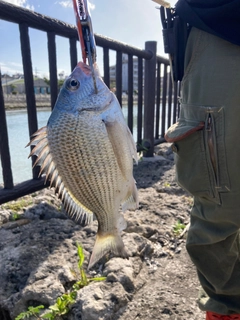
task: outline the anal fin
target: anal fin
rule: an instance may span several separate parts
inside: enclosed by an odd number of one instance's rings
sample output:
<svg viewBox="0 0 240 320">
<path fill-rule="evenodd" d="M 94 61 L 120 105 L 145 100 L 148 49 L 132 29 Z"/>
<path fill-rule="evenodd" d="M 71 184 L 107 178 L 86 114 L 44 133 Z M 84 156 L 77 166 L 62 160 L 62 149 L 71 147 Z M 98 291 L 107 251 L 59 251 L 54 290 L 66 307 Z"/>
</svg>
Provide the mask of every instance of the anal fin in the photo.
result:
<svg viewBox="0 0 240 320">
<path fill-rule="evenodd" d="M 133 210 L 137 209 L 139 205 L 138 194 L 138 193 L 135 180 L 133 179 L 132 178 L 132 182 L 126 197 L 122 203 L 122 211 L 124 212 L 127 210 Z"/>
</svg>

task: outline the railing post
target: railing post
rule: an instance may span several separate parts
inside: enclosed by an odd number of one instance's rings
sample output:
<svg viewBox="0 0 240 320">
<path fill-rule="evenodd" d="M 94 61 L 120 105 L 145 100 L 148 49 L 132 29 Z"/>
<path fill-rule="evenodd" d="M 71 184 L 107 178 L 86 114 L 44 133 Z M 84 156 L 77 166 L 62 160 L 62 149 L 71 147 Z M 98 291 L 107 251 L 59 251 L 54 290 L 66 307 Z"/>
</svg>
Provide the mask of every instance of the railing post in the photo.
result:
<svg viewBox="0 0 240 320">
<path fill-rule="evenodd" d="M 76 38 L 71 38 L 69 39 L 70 47 L 70 57 L 71 67 L 71 71 L 73 71 L 73 70 L 76 66 L 78 62 L 77 52 L 77 48 L 76 46 L 77 42 Z"/>
<path fill-rule="evenodd" d="M 58 94 L 58 87 L 57 68 L 57 64 L 56 47 L 56 43 L 55 39 L 56 37 L 54 32 L 50 32 L 50 30 L 47 34 L 48 40 L 48 45 L 49 65 L 50 80 L 51 100 L 51 107 L 53 110 Z"/>
<path fill-rule="evenodd" d="M 137 125 L 137 142 L 138 148 L 142 143 L 142 138 L 143 140 L 142 133 L 142 124 L 143 118 L 142 120 L 143 100 L 143 59 L 139 57 L 138 58 L 138 106 Z"/>
<path fill-rule="evenodd" d="M 109 49 L 105 47 L 103 48 L 103 52 L 104 68 L 104 81 L 106 85 L 107 85 L 109 89 L 110 87 L 110 80 L 109 63 Z"/>
<path fill-rule="evenodd" d="M 37 116 L 36 105 L 36 101 L 34 89 L 34 83 L 32 67 L 31 51 L 29 33 L 29 28 L 26 22 L 19 24 L 20 37 L 21 47 L 22 59 L 24 75 L 24 79 L 26 94 L 27 109 L 28 115 L 28 120 L 29 136 L 36 132 L 38 128 Z M 32 169 L 34 179 L 38 179 L 40 169 L 37 166 Z M 36 160 L 36 156 L 32 156 L 32 164 L 34 164 Z"/>
<path fill-rule="evenodd" d="M 11 160 L 10 156 L 9 143 L 7 127 L 6 116 L 5 110 L 3 93 L 1 77 L 1 69 L 0 71 L 0 118 L 1 122 L 0 129 L 0 155 L 2 166 L 2 172 L 3 176 L 4 188 L 9 189 L 13 188 L 13 181 L 11 165 Z"/>
<path fill-rule="evenodd" d="M 133 132 L 133 56 L 129 54 L 128 57 L 128 126 L 131 132 Z"/>
<path fill-rule="evenodd" d="M 122 53 L 121 51 L 117 51 L 116 64 L 116 95 L 120 105 L 122 108 Z"/>
<path fill-rule="evenodd" d="M 154 152 L 154 120 L 155 98 L 155 89 L 156 67 L 156 61 L 157 41 L 150 41 L 145 43 L 145 50 L 152 52 L 152 58 L 148 60 L 145 60 L 145 66 L 144 89 L 144 137 L 143 146 L 149 149 L 143 153 L 145 157 L 152 157 Z"/>
</svg>

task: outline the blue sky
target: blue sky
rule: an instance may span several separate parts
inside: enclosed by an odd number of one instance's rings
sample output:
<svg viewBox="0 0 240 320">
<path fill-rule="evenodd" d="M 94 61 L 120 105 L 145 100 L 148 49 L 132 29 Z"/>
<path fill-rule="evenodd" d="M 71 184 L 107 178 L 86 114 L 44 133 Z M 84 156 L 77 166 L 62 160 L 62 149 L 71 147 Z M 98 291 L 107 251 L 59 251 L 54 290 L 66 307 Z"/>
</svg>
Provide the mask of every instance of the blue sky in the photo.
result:
<svg viewBox="0 0 240 320">
<path fill-rule="evenodd" d="M 150 0 L 90 0 L 91 13 L 94 32 L 128 44 L 143 49 L 146 41 L 152 40 L 157 41 L 157 48 L 158 54 L 165 56 L 163 49 L 162 38 L 162 31 L 159 14 L 158 5 Z M 17 72 L 22 73 L 22 65 L 20 49 L 19 34 L 18 25 L 0 20 L 0 37 L 1 41 L 0 60 L 1 73 L 7 73 L 11 75 Z M 72 6 L 72 0 L 65 1 L 49 0 L 4 0 L 37 12 L 75 25 L 75 18 Z M 45 33 L 34 29 L 30 29 L 30 36 L 32 55 L 33 70 L 36 75 L 48 77 L 48 68 L 47 39 Z M 57 36 L 57 63 L 58 73 L 64 71 L 66 76 L 70 73 L 69 47 L 68 40 Z M 97 46 L 97 61 L 102 71 L 102 49 Z M 110 63 L 115 65 L 115 57 L 111 56 Z M 79 46 L 79 62 L 81 59 L 80 44 Z M 172 6 L 177 1 L 171 0 Z"/>
</svg>

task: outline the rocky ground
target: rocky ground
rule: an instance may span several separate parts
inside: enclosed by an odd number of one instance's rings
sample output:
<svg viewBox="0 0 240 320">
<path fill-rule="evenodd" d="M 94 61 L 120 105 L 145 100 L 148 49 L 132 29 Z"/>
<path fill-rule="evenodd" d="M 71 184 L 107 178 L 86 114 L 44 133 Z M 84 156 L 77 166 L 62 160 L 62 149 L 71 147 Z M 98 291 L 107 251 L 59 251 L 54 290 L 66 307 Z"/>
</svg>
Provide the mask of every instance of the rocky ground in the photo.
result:
<svg viewBox="0 0 240 320">
<path fill-rule="evenodd" d="M 130 256 L 129 260 L 109 256 L 101 261 L 87 274 L 91 276 L 106 276 L 106 281 L 98 282 L 92 282 L 77 292 L 76 301 L 71 305 L 70 311 L 60 319 L 77 320 L 145 320 L 149 319 L 194 320 L 204 320 L 204 313 L 199 310 L 196 303 L 199 285 L 195 270 L 186 252 L 185 245 L 185 236 L 183 225 L 188 226 L 192 198 L 179 188 L 174 180 L 173 156 L 168 144 L 164 144 L 156 148 L 156 155 L 153 161 L 140 161 L 138 166 L 134 167 L 134 174 L 139 191 L 140 206 L 137 211 L 127 211 L 125 216 L 129 226 L 123 233 L 122 237 Z M 68 292 L 76 280 L 76 276 L 78 259 L 76 247 L 76 241 L 83 246 L 85 257 L 84 267 L 86 271 L 88 261 L 95 239 L 97 222 L 83 228 L 68 218 L 61 209 L 61 204 L 52 191 L 47 189 L 13 202 L 0 206 L 0 320 L 6 320 L 15 319 L 18 314 L 26 310 L 30 306 L 36 306 L 41 304 L 47 307 L 54 304 L 59 296 Z"/>
</svg>

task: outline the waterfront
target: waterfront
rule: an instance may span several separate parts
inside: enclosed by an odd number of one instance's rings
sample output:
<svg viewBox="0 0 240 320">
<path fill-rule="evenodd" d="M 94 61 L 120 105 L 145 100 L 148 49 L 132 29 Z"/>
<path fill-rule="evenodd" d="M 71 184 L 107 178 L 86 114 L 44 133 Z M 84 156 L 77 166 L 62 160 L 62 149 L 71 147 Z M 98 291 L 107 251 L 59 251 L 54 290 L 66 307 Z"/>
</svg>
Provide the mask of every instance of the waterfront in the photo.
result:
<svg viewBox="0 0 240 320">
<path fill-rule="evenodd" d="M 29 141 L 29 136 L 27 120 L 27 114 L 26 110 L 21 110 L 7 111 L 6 113 L 8 132 L 11 160 L 12 168 L 14 183 L 18 183 L 26 180 L 31 179 L 32 175 L 31 168 L 31 160 L 27 158 L 30 152 L 30 148 L 25 148 L 25 147 Z M 39 128 L 46 124 L 51 112 L 50 108 L 46 108 L 38 111 L 37 114 L 38 120 L 38 124 Z M 2 171 L 0 173 L 0 184 L 4 183 L 3 182 Z"/>
</svg>

